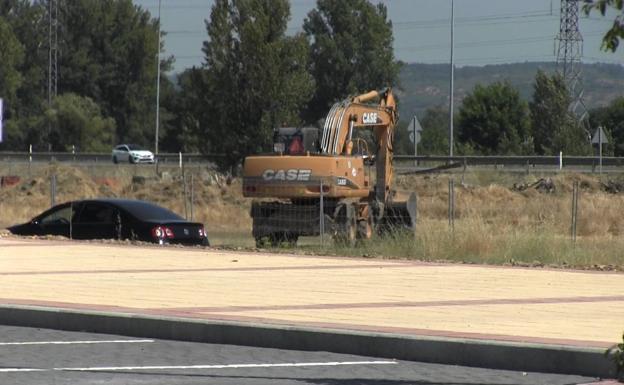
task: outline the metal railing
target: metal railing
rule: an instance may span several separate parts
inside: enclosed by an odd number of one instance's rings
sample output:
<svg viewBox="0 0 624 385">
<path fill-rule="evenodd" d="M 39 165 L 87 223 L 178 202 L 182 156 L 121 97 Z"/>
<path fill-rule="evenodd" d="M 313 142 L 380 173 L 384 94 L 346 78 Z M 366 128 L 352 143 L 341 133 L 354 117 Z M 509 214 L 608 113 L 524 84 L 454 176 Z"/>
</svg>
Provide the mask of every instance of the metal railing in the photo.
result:
<svg viewBox="0 0 624 385">
<path fill-rule="evenodd" d="M 530 166 L 537 165 L 564 166 L 598 166 L 600 162 L 599 157 L 595 156 L 497 156 L 431 156 L 427 155 L 421 156 L 399 155 L 394 155 L 395 160 L 440 163 L 460 163 L 468 166 L 481 165 L 497 165 Z M 624 166 L 624 157 L 602 157 L 602 164 L 605 166 Z"/>
<path fill-rule="evenodd" d="M 29 162 L 65 162 L 88 163 L 112 163 L 112 155 L 110 152 L 106 153 L 82 153 L 60 152 L 6 152 L 0 152 L 0 161 Z M 154 157 L 160 163 L 175 163 L 180 162 L 180 157 L 186 163 L 206 163 L 222 157 L 224 155 L 207 155 L 196 153 L 160 153 Z"/>
<path fill-rule="evenodd" d="M 597 156 L 480 156 L 475 155 L 467 156 L 447 156 L 425 155 L 414 156 L 410 155 L 394 155 L 396 161 L 415 161 L 426 164 L 439 164 L 458 163 L 468 166 L 476 166 L 481 165 L 488 166 L 552 166 L 556 167 L 581 166 L 598 167 L 601 159 Z M 64 162 L 87 163 L 112 163 L 112 153 L 82 153 L 60 152 L 6 152 L 0 152 L 0 161 L 29 162 Z M 174 164 L 180 162 L 180 158 L 186 163 L 209 163 L 224 156 L 220 154 L 178 153 L 161 153 L 155 156 L 159 163 Z M 602 157 L 602 166 L 624 166 L 624 157 Z"/>
</svg>

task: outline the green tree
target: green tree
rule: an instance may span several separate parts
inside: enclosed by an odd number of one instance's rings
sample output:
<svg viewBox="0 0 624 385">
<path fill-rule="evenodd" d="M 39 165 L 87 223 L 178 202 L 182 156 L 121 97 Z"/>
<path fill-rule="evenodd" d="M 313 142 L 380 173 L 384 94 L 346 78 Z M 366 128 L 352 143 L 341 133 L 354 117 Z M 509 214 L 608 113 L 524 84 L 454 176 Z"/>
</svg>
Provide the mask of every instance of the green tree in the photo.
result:
<svg viewBox="0 0 624 385">
<path fill-rule="evenodd" d="M 313 81 L 307 70 L 308 46 L 304 35 L 285 36 L 290 13 L 288 0 L 217 0 L 212 8 L 210 22 L 206 22 L 209 40 L 204 43 L 205 62 L 200 76 L 196 75 L 201 101 L 202 110 L 199 116 L 199 133 L 203 152 L 224 154 L 219 161 L 220 167 L 227 169 L 238 164 L 246 155 L 259 152 L 270 148 L 273 129 L 281 124 L 296 125 L 300 123 L 299 112 L 312 95 Z"/>
<path fill-rule="evenodd" d="M 459 133 L 458 137 L 460 141 L 479 152 L 486 155 L 518 155 L 531 153 L 532 142 L 530 134 L 530 122 L 527 104 L 520 97 L 518 91 L 506 82 L 497 82 L 487 86 L 477 85 L 472 93 L 465 98 L 459 112 Z"/>
<path fill-rule="evenodd" d="M 10 25 L 1 15 L 0 18 L 0 51 L 2 55 L 0 62 L 0 98 L 4 100 L 3 107 L 3 120 L 6 127 L 3 133 L 3 141 L 9 145 L 16 145 L 20 137 L 15 135 L 20 131 L 17 125 L 16 109 L 17 101 L 17 91 L 22 82 L 22 77 L 18 69 L 23 61 L 24 54 L 23 47 L 14 34 Z"/>
<path fill-rule="evenodd" d="M 316 82 L 316 91 L 307 108 L 306 118 L 310 123 L 325 117 L 333 103 L 348 96 L 396 84 L 400 65 L 394 58 L 393 45 L 392 24 L 388 19 L 386 6 L 381 3 L 374 5 L 367 0 L 318 0 L 316 8 L 309 13 L 304 21 L 303 28 L 311 43 L 311 52 L 310 70 Z"/>
<path fill-rule="evenodd" d="M 0 90 L 6 100 L 5 109 L 5 133 L 4 142 L 0 144 L 1 149 L 27 149 L 29 144 L 33 145 L 35 149 L 47 149 L 46 138 L 41 132 L 46 132 L 45 121 L 43 116 L 46 98 L 47 50 L 41 48 L 41 42 L 47 40 L 43 20 L 43 14 L 45 10 L 40 4 L 25 0 L 2 0 L 0 4 L 0 16 L 3 20 L 0 41 L 1 51 L 0 76 L 6 83 L 0 87 L 6 89 Z"/>
<path fill-rule="evenodd" d="M 425 111 L 424 115 L 420 120 L 423 130 L 421 136 L 421 141 L 419 145 L 419 153 L 429 155 L 447 155 L 449 151 L 448 139 L 449 121 L 448 109 L 437 105 L 437 107 L 429 108 Z"/>
<path fill-rule="evenodd" d="M 2 52 L 2 60 L 0 60 L 0 96 L 10 103 L 14 102 L 16 98 L 16 93 L 22 82 L 22 77 L 18 69 L 23 62 L 24 54 L 24 48 L 14 34 L 10 25 L 4 18 L 0 16 L 0 52 Z"/>
<path fill-rule="evenodd" d="M 394 154 L 399 155 L 414 155 L 414 148 L 412 139 L 411 122 L 399 121 L 394 130 L 393 144 L 393 148 Z"/>
<path fill-rule="evenodd" d="M 584 6 L 584 11 L 588 16 L 592 10 L 597 10 L 604 16 L 609 8 L 612 8 L 621 12 L 616 16 L 612 26 L 603 36 L 602 49 L 609 51 L 615 52 L 619 44 L 620 39 L 624 39 L 624 1 L 620 0 L 586 0 L 587 2 Z"/>
<path fill-rule="evenodd" d="M 198 152 L 203 146 L 201 144 L 206 142 L 206 138 L 199 135 L 201 121 L 210 118 L 203 113 L 206 107 L 204 103 L 208 101 L 208 96 L 202 91 L 204 79 L 202 70 L 194 67 L 179 74 L 177 78 L 177 83 L 178 89 L 168 101 L 172 105 L 168 108 L 173 114 L 173 128 L 167 131 L 163 141 L 163 150 L 171 152 Z"/>
<path fill-rule="evenodd" d="M 608 138 L 609 144 L 602 148 L 606 148 L 606 153 L 608 154 L 612 152 L 616 156 L 624 156 L 624 97 L 619 97 L 611 102 L 609 106 L 593 109 L 589 114 L 592 133 L 600 126 L 602 126 L 607 134 L 612 136 Z"/>
<path fill-rule="evenodd" d="M 555 155 L 560 151 L 570 155 L 585 155 L 591 151 L 587 138 L 587 134 L 582 126 L 576 123 L 576 120 L 569 111 L 571 99 L 563 78 L 560 74 L 549 75 L 542 71 L 538 71 L 535 80 L 533 98 L 529 105 L 530 109 L 531 121 L 535 150 L 538 154 Z"/>
<path fill-rule="evenodd" d="M 53 102 L 52 107 L 47 111 L 47 115 L 55 129 L 51 136 L 53 150 L 62 151 L 70 151 L 74 145 L 77 151 L 86 152 L 105 152 L 110 150 L 115 129 L 115 121 L 111 118 L 103 117 L 99 106 L 91 99 L 87 97 L 82 97 L 72 93 L 67 93 L 56 97 Z"/>
<path fill-rule="evenodd" d="M 92 99 L 103 110 L 103 115 L 113 117 L 116 123 L 115 137 L 119 141 L 129 141 L 148 144 L 153 142 L 155 118 L 156 80 L 158 41 L 158 21 L 151 19 L 149 12 L 133 5 L 131 0 L 74 0 L 65 2 L 59 9 L 60 31 L 58 94 L 73 93 Z M 26 0 L 1 0 L 0 5 L 0 17 L 6 18 L 24 49 L 24 61 L 18 69 L 24 79 L 17 91 L 17 103 L 13 103 L 14 112 L 7 128 L 15 140 L 10 145 L 26 146 L 32 143 L 35 148 L 48 149 L 48 140 L 47 113 L 48 25 L 46 17 L 46 2 Z M 161 88 L 165 98 L 173 92 L 172 86 L 165 74 L 170 68 L 172 58 L 162 60 Z M 165 137 L 168 124 L 173 118 L 164 106 L 161 110 L 161 132 Z"/>
<path fill-rule="evenodd" d="M 153 19 L 148 11 L 132 4 L 132 0 L 73 0 L 64 7 L 64 28 L 59 66 L 62 70 L 59 86 L 59 92 L 72 92 L 93 99 L 102 109 L 105 115 L 113 117 L 116 123 L 116 140 L 120 142 L 136 142 L 145 145 L 152 143 L 154 136 L 158 38 L 158 21 Z M 169 79 L 163 74 L 171 68 L 171 59 L 162 60 L 161 86 L 166 86 Z"/>
<path fill-rule="evenodd" d="M 17 99 L 13 104 L 13 119 L 27 119 L 33 115 L 43 115 L 43 102 L 47 100 L 47 79 L 48 57 L 47 46 L 42 46 L 42 42 L 47 42 L 48 27 L 45 17 L 45 5 L 27 0 L 1 0 L 0 5 L 0 14 L 9 24 L 15 36 L 19 41 L 23 49 L 22 59 L 16 69 L 20 74 L 21 80 L 17 93 Z"/>
</svg>

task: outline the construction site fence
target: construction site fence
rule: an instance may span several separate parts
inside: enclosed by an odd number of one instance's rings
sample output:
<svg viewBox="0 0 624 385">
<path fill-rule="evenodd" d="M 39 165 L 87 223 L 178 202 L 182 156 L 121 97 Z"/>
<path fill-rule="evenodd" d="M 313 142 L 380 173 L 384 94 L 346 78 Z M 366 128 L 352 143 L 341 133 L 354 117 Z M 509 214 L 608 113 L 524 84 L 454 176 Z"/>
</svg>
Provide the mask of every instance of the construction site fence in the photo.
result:
<svg viewBox="0 0 624 385">
<path fill-rule="evenodd" d="M 293 204 L 290 200 L 275 198 L 254 199 L 250 206 L 251 226 L 237 229 L 248 237 L 247 245 L 254 244 L 258 247 L 262 247 L 327 246 L 338 243 L 343 246 L 356 245 L 355 241 L 350 243 L 344 228 L 345 224 L 338 219 L 344 214 L 340 210 L 346 209 L 330 198 L 327 188 L 332 181 L 320 179 L 310 183 L 306 188 L 319 192 L 318 199 L 312 199 L 306 204 Z M 189 175 L 183 175 L 179 182 L 182 188 L 172 196 L 162 197 L 169 203 L 177 201 L 174 211 L 188 220 L 204 222 L 210 229 L 213 224 L 201 215 L 206 209 L 198 200 L 197 186 L 203 182 L 201 176 L 190 173 Z M 448 179 L 448 227 L 451 232 L 456 230 L 456 199 L 457 189 L 455 181 L 452 177 Z M 570 230 L 570 238 L 576 242 L 577 233 L 579 190 L 579 181 L 574 181 L 571 198 L 572 204 Z M 50 207 L 60 202 L 57 192 L 60 184 L 65 182 L 53 173 L 49 178 Z M 293 186 L 285 181 L 276 191 L 274 183 L 271 188 L 277 196 L 287 196 Z M 354 239 L 358 239 L 360 235 L 354 234 Z M 131 195 L 125 198 L 136 198 Z"/>
</svg>

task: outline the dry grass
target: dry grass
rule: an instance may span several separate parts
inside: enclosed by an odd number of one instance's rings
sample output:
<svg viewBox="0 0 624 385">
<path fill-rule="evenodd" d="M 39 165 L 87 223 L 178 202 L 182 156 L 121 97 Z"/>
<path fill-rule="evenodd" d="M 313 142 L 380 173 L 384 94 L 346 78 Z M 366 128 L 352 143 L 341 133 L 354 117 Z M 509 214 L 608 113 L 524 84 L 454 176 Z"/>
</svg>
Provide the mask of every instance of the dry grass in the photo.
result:
<svg viewBox="0 0 624 385">
<path fill-rule="evenodd" d="M 366 242 L 355 248 L 336 247 L 320 248 L 312 241 L 301 247 L 305 251 L 322 251 L 344 255 L 373 255 L 383 257 L 414 258 L 431 261 L 450 260 L 469 263 L 516 264 L 535 264 L 583 267 L 608 266 L 622 268 L 624 264 L 624 196 L 603 192 L 598 177 L 563 173 L 552 176 L 557 190 L 551 194 L 541 193 L 533 189 L 517 192 L 509 188 L 515 183 L 532 183 L 541 175 L 523 175 L 488 171 L 455 175 L 456 220 L 453 233 L 448 228 L 448 175 L 397 177 L 397 188 L 418 193 L 419 216 L 416 240 L 399 237 Z M 180 176 L 172 172 L 169 178 L 158 179 L 147 173 L 144 183 L 132 183 L 132 176 L 138 172 L 136 167 L 117 174 L 91 176 L 91 171 L 53 165 L 12 187 L 0 189 L 0 228 L 27 220 L 50 206 L 50 175 L 57 175 L 57 202 L 93 197 L 123 197 L 150 200 L 181 214 L 190 216 L 190 206 L 184 206 L 184 186 Z M 194 219 L 207 224 L 213 244 L 252 247 L 250 212 L 250 201 L 242 197 L 240 181 L 235 180 L 229 185 L 222 176 L 203 170 L 195 169 L 194 174 Z M 581 187 L 576 243 L 572 243 L 570 236 L 572 183 L 579 180 Z"/>
<path fill-rule="evenodd" d="M 172 174 L 169 178 L 157 179 L 152 176 L 144 178 L 142 183 L 133 183 L 133 174 L 121 172 L 119 176 L 105 177 L 92 177 L 83 170 L 62 166 L 53 166 L 42 170 L 30 178 L 25 178 L 18 185 L 0 189 L 0 228 L 29 220 L 50 206 L 50 177 L 54 174 L 57 180 L 56 203 L 79 199 L 102 197 L 120 197 L 152 201 L 190 218 L 190 174 L 187 175 L 187 200 L 185 209 L 184 184 L 180 175 Z M 213 173 L 195 170 L 193 177 L 194 202 L 193 219 L 207 224 L 209 228 L 221 231 L 237 231 L 244 227 L 248 235 L 251 231 L 251 220 L 249 216 L 250 202 L 242 197 L 240 181 L 235 180 L 228 184 L 223 176 Z"/>
</svg>

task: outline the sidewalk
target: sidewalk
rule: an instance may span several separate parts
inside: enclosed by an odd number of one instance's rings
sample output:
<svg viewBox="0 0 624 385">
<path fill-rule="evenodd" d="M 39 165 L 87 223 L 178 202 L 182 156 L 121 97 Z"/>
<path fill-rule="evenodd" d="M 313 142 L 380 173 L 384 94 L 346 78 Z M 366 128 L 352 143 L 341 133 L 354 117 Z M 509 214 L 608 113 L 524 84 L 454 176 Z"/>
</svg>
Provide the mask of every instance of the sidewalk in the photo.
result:
<svg viewBox="0 0 624 385">
<path fill-rule="evenodd" d="M 323 328 L 364 332 L 388 333 L 412 336 L 442 337 L 604 349 L 620 341 L 624 330 L 624 274 L 608 272 L 580 271 L 435 264 L 400 261 L 303 256 L 166 247 L 141 247 L 62 241 L 27 240 L 0 237 L 0 301 L 2 305 L 33 306 L 218 321 L 232 321 L 265 325 Z"/>
</svg>

